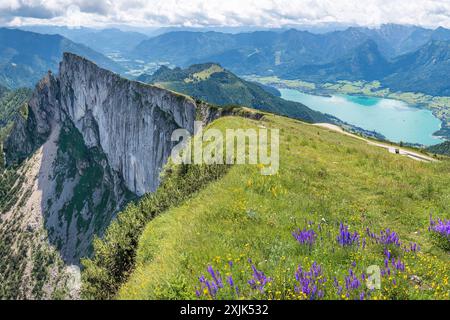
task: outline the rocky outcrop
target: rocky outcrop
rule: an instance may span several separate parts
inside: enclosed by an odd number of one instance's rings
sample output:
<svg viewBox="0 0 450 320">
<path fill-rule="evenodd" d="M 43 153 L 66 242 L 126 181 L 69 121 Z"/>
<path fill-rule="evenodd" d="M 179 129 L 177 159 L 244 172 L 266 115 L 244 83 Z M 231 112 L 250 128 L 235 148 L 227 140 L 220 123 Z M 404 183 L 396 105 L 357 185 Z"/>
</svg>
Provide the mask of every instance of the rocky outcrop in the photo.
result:
<svg viewBox="0 0 450 320">
<path fill-rule="evenodd" d="M 34 263 L 34 258 L 45 243 L 57 251 L 66 265 L 79 264 L 81 258 L 89 255 L 92 249 L 92 242 L 95 235 L 101 236 L 119 210 L 132 199 L 156 190 L 159 183 L 159 175 L 172 150 L 171 134 L 175 129 L 182 128 L 192 133 L 197 113 L 196 102 L 189 97 L 156 87 L 124 79 L 113 73 L 100 68 L 93 63 L 76 55 L 65 53 L 57 76 L 50 73 L 39 82 L 24 114 L 18 115 L 12 130 L 4 144 L 5 159 L 8 166 L 23 168 L 26 190 L 20 193 L 20 201 L 5 212 L 1 212 L 0 229 L 11 230 L 9 226 L 24 226 L 15 232 L 9 231 L 8 236 L 15 247 L 26 248 L 23 255 L 12 251 L 4 256 L 0 251 L 0 258 L 5 261 L 19 255 L 26 270 L 34 270 L 39 262 Z M 33 272 L 29 272 L 20 280 L 14 272 L 11 277 L 23 284 L 22 295 L 28 298 L 38 297 L 35 283 L 40 288 L 51 286 L 52 272 L 57 269 L 48 267 L 48 280 L 33 282 Z M 23 242 L 22 233 L 41 229 L 39 245 L 35 246 Z M 36 221 L 33 225 L 27 221 Z"/>
<path fill-rule="evenodd" d="M 7 163 L 19 162 L 33 150 L 33 146 L 43 142 L 50 133 L 53 124 L 68 118 L 81 133 L 87 148 L 100 147 L 105 154 L 112 169 L 120 174 L 128 189 L 138 195 L 155 190 L 158 184 L 159 171 L 169 156 L 172 145 L 170 138 L 172 131 L 178 128 L 185 128 L 192 133 L 196 107 L 195 102 L 189 97 L 156 87 L 124 79 L 118 75 L 100 68 L 92 62 L 70 53 L 65 53 L 60 66 L 59 76 L 56 78 L 50 73 L 37 85 L 35 93 L 29 103 L 29 112 L 28 121 L 26 125 L 21 121 L 5 145 Z"/>
<path fill-rule="evenodd" d="M 202 101 L 197 101 L 197 120 L 202 121 L 202 124 L 205 126 L 217 119 L 222 117 L 229 116 L 238 116 L 246 118 L 255 120 L 259 120 L 264 117 L 264 113 L 249 108 L 233 106 L 229 107 L 218 107 Z"/>
<path fill-rule="evenodd" d="M 155 190 L 158 184 L 160 169 L 169 156 L 172 145 L 170 138 L 173 131 L 178 128 L 185 128 L 192 133 L 195 116 L 195 102 L 190 98 L 166 90 L 136 82 L 125 80 L 117 75 L 99 68 L 94 64 L 82 58 L 66 53 L 60 67 L 60 73 L 61 107 L 82 134 L 87 147 L 101 147 L 112 169 L 120 173 L 127 188 L 135 194 L 140 195 Z"/>
</svg>

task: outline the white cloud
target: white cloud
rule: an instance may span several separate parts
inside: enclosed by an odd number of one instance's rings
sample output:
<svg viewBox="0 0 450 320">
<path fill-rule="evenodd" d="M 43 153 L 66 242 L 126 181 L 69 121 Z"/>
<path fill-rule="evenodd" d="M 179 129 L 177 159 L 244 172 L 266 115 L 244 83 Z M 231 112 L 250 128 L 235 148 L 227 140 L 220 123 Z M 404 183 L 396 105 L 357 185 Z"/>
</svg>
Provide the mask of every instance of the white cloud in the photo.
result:
<svg viewBox="0 0 450 320">
<path fill-rule="evenodd" d="M 0 0 L 0 21 L 12 25 L 41 24 L 99 26 L 111 24 L 124 24 L 140 26 L 248 26 L 277 27 L 302 24 L 313 25 L 331 23 L 366 25 L 372 26 L 387 23 L 414 24 L 429 27 L 445 26 L 450 28 L 450 1 L 446 0 L 98 0 L 94 1 L 86 0 Z"/>
</svg>

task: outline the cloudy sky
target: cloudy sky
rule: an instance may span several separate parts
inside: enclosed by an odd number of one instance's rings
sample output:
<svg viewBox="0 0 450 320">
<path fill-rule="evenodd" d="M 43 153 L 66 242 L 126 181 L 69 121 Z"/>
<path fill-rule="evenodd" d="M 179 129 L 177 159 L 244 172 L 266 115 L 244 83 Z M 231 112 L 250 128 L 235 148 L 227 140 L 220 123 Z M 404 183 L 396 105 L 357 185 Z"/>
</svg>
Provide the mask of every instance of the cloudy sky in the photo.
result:
<svg viewBox="0 0 450 320">
<path fill-rule="evenodd" d="M 298 25 L 319 25 L 332 23 L 375 26 L 385 23 L 414 24 L 429 27 L 445 26 L 450 28 L 450 0 L 0 0 L 0 25 L 15 26 L 37 24 L 44 24 L 74 26 L 101 26 L 123 24 L 137 26 L 183 26 L 187 27 L 206 26 L 241 26 L 278 27 Z"/>
</svg>

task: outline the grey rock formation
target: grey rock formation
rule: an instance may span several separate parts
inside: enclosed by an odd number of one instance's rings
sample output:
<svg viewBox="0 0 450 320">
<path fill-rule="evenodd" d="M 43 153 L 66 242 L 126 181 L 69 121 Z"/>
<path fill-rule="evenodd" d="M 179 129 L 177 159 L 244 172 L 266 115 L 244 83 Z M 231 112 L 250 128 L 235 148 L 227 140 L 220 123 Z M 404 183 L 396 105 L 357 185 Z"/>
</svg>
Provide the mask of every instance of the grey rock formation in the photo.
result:
<svg viewBox="0 0 450 320">
<path fill-rule="evenodd" d="M 99 146 L 103 150 L 112 169 L 120 173 L 127 188 L 139 196 L 156 189 L 161 168 L 169 156 L 172 145 L 170 138 L 173 131 L 178 128 L 185 128 L 192 133 L 195 116 L 195 103 L 192 99 L 157 87 L 149 86 L 139 82 L 128 81 L 111 72 L 101 69 L 91 62 L 72 54 L 65 54 L 61 64 L 59 80 L 60 86 L 61 107 L 82 134 L 87 147 Z"/>
<path fill-rule="evenodd" d="M 126 80 L 111 72 L 100 68 L 92 62 L 73 54 L 65 53 L 57 76 L 50 73 L 37 84 L 25 115 L 18 115 L 13 128 L 4 144 L 5 159 L 8 166 L 28 163 L 39 153 L 40 164 L 35 165 L 34 172 L 28 174 L 30 180 L 36 180 L 35 191 L 26 194 L 33 202 L 33 207 L 39 211 L 50 243 L 58 250 L 63 260 L 69 264 L 79 264 L 80 258 L 89 255 L 92 249 L 92 240 L 95 235 L 101 236 L 116 214 L 127 202 L 146 193 L 155 191 L 159 183 L 160 173 L 168 158 L 175 142 L 170 141 L 174 129 L 183 128 L 193 133 L 196 114 L 196 102 L 189 97 L 143 83 Z M 10 210 L 12 219 L 20 216 L 18 212 L 26 213 L 24 208 L 17 205 Z M 25 198 L 21 203 L 27 203 Z"/>
<path fill-rule="evenodd" d="M 174 129 L 183 128 L 192 133 L 196 110 L 195 102 L 189 97 L 156 87 L 124 79 L 118 75 L 103 69 L 83 58 L 66 52 L 60 65 L 60 72 L 56 79 L 50 72 L 37 86 L 33 96 L 29 103 L 29 115 L 28 120 L 21 119 L 5 144 L 7 164 L 19 162 L 48 137 L 53 125 L 65 119 L 69 119 L 83 136 L 84 142 L 88 148 L 99 147 L 104 153 L 112 170 L 119 173 L 127 188 L 138 196 L 156 189 L 161 168 L 167 160 L 173 144 L 169 139 Z"/>
</svg>

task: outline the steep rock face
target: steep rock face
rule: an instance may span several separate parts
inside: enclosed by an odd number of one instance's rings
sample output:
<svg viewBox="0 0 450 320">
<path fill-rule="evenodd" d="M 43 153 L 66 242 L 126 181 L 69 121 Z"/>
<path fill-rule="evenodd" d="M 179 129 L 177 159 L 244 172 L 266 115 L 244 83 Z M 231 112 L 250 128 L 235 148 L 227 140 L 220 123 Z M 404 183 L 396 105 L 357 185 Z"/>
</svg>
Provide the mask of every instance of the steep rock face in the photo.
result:
<svg viewBox="0 0 450 320">
<path fill-rule="evenodd" d="M 128 189 L 137 195 L 156 190 L 160 169 L 169 156 L 172 145 L 170 138 L 173 131 L 178 128 L 185 128 L 192 133 L 195 116 L 195 102 L 190 98 L 155 87 L 145 85 L 141 83 L 124 80 L 117 75 L 99 68 L 94 64 L 84 59 L 67 53 L 60 67 L 61 106 L 83 136 L 85 142 L 88 147 L 101 147 L 112 169 L 120 173 Z"/>
<path fill-rule="evenodd" d="M 36 148 L 43 144 L 50 134 L 53 124 L 60 119 L 59 104 L 58 98 L 59 96 L 59 85 L 57 80 L 50 71 L 36 86 L 34 93 L 28 103 L 28 111 L 27 118 L 17 114 L 15 121 L 15 127 L 12 133 L 7 138 L 4 146 L 6 157 L 6 163 L 10 165 L 19 163 L 36 150 Z"/>
<path fill-rule="evenodd" d="M 8 164 L 19 163 L 46 140 L 55 124 L 60 123 L 67 119 L 71 121 L 83 136 L 84 142 L 88 148 L 99 147 L 105 154 L 109 164 L 114 171 L 118 172 L 128 189 L 138 195 L 155 190 L 158 184 L 159 171 L 168 158 L 173 143 L 169 140 L 174 129 L 183 128 L 192 133 L 196 112 L 196 103 L 189 97 L 138 82 L 129 81 L 109 71 L 100 68 L 92 62 L 70 53 L 65 53 L 60 66 L 59 76 L 56 78 L 50 73 L 38 83 L 32 98 L 29 102 L 29 114 L 27 119 L 17 119 L 15 128 L 8 138 L 4 147 Z"/>
<path fill-rule="evenodd" d="M 92 241 L 95 235 L 101 236 L 119 210 L 132 199 L 155 190 L 159 183 L 159 175 L 170 154 L 173 143 L 170 138 L 174 129 L 183 128 L 192 133 L 197 112 L 196 104 L 191 98 L 141 83 L 126 80 L 74 54 L 65 54 L 58 75 L 49 74 L 38 83 L 25 114 L 18 115 L 14 126 L 3 147 L 7 165 L 12 169 L 18 167 L 22 173 L 13 190 L 18 199 L 14 205 L 0 212 L 0 230 L 9 236 L 7 240 L 22 251 L 0 251 L 0 259 L 4 261 L 17 260 L 26 272 L 13 272 L 14 268 L 7 266 L 5 273 L 0 267 L 0 275 L 10 287 L 18 289 L 6 297 L 50 297 L 55 294 L 54 285 L 55 273 L 62 274 L 68 270 L 53 265 L 63 260 L 65 265 L 78 265 L 81 258 L 89 255 L 92 249 Z M 26 233 L 36 234 L 36 240 L 31 242 L 24 237 Z M 50 252 L 57 252 L 58 258 L 50 258 Z M 35 257 L 49 257 L 44 263 Z"/>
</svg>

